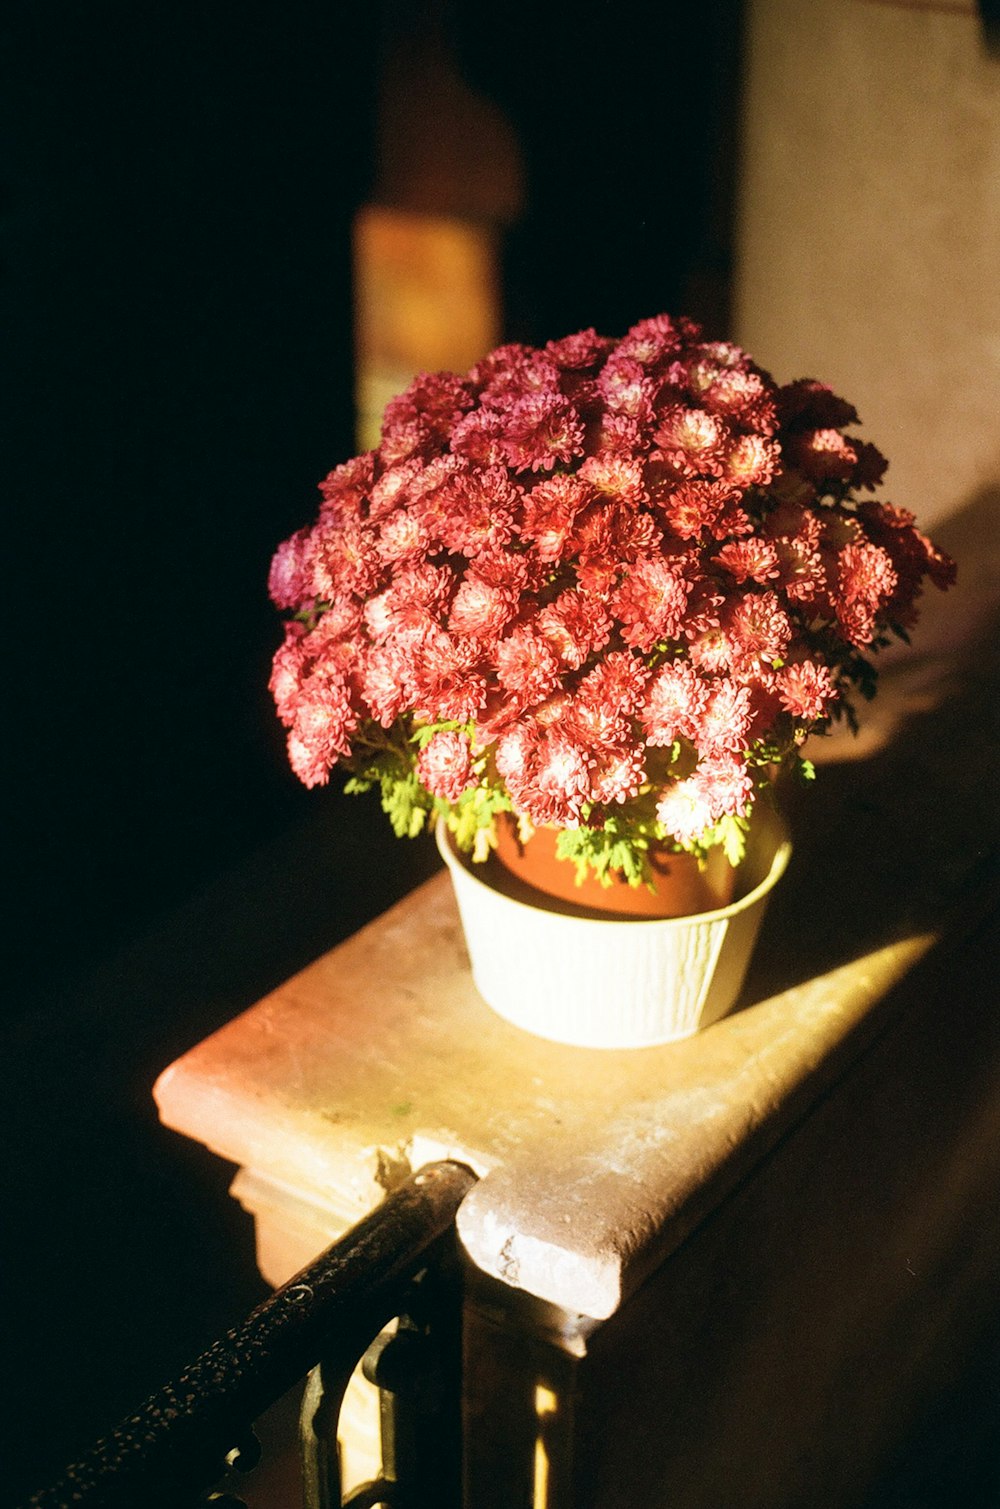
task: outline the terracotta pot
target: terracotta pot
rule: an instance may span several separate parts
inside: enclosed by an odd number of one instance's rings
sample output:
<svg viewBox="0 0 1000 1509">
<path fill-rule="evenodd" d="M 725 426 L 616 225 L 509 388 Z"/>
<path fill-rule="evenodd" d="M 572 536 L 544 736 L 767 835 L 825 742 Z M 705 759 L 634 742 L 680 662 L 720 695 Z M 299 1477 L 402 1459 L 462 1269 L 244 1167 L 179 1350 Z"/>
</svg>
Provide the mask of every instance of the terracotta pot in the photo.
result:
<svg viewBox="0 0 1000 1509">
<path fill-rule="evenodd" d="M 784 827 L 772 811 L 763 811 L 751 830 L 746 858 L 737 873 L 737 900 L 685 917 L 625 917 L 551 896 L 525 882 L 494 858 L 480 865 L 456 851 L 445 825 L 438 823 L 436 842 L 451 873 L 471 962 L 473 981 L 486 1003 L 509 1022 L 541 1037 L 583 1047 L 634 1048 L 665 1043 L 689 1036 L 723 1017 L 737 1001 L 771 890 L 783 873 L 791 853 Z"/>
<path fill-rule="evenodd" d="M 720 849 L 712 852 L 703 868 L 692 855 L 671 852 L 665 845 L 656 845 L 649 854 L 655 889 L 646 885 L 632 886 L 618 871 L 607 888 L 592 873 L 577 884 L 575 865 L 557 856 L 558 829 L 539 827 L 524 844 L 519 840 L 516 819 L 504 813 L 498 821 L 496 856 L 500 863 L 521 881 L 546 895 L 592 910 L 622 917 L 674 917 L 690 915 L 728 905 L 736 894 L 737 874 Z"/>
</svg>

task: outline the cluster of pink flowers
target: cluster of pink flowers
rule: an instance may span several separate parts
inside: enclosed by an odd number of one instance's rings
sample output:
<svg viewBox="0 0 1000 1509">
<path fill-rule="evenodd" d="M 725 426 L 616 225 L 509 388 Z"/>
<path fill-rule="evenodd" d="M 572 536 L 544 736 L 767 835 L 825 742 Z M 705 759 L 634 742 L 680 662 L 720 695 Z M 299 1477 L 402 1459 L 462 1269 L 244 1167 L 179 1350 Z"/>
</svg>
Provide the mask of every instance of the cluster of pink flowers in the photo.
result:
<svg viewBox="0 0 1000 1509">
<path fill-rule="evenodd" d="M 859 419 L 852 406 L 812 379 L 779 387 L 738 346 L 705 340 L 696 323 L 662 316 L 640 322 L 618 341 L 587 330 L 538 348 L 507 344 L 465 374 L 424 374 L 386 408 L 379 448 L 339 466 L 323 482 L 318 519 L 279 546 L 269 578 L 273 601 L 291 614 L 271 682 L 294 770 L 308 786 L 325 782 L 338 761 L 357 774 L 415 783 L 426 808 L 448 809 L 489 791 L 534 825 L 601 828 L 611 814 L 642 808 L 677 845 L 696 846 L 722 817 L 745 818 L 767 770 L 828 721 L 869 668 L 864 654 L 912 622 L 924 578 L 947 586 L 954 568 L 899 508 L 873 498 L 886 464 L 875 447 L 843 432 Z"/>
</svg>

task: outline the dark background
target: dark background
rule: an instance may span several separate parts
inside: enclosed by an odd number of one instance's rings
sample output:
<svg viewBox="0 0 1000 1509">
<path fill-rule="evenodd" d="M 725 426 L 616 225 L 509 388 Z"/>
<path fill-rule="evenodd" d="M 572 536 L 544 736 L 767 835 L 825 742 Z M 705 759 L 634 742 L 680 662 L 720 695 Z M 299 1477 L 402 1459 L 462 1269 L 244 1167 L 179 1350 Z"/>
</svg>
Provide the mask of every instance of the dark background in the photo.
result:
<svg viewBox="0 0 1000 1509">
<path fill-rule="evenodd" d="M 353 451 L 350 223 L 366 200 L 423 206 L 390 123 L 403 115 L 440 143 L 456 128 L 437 92 L 434 58 L 504 114 L 516 141 L 525 186 L 521 211 L 502 231 L 506 336 L 538 342 L 590 324 L 615 335 L 641 316 L 684 308 L 725 334 L 740 6 L 723 0 L 704 9 L 559 3 L 538 8 L 386 4 L 133 4 L 8 0 L 0 37 L 4 177 L 0 209 L 4 344 L 3 453 L 7 625 L 7 944 L 0 1088 L 4 1174 L 4 1365 L 12 1391 L 1 1491 L 12 1502 L 108 1425 L 260 1296 L 248 1221 L 224 1193 L 230 1170 L 157 1124 L 148 1092 L 156 1073 L 180 1052 L 402 894 L 436 864 L 426 844 L 397 844 L 377 810 L 336 793 L 305 793 L 289 774 L 265 684 L 280 629 L 264 588 L 273 546 L 314 513 L 316 481 Z M 463 210 L 464 184 L 438 178 L 430 211 Z"/>
<path fill-rule="evenodd" d="M 633 7 L 625 24 L 611 4 L 545 5 L 535 17 L 504 6 L 484 19 L 475 7 L 389 3 L 368 9 L 315 4 L 243 7 L 238 21 L 219 4 L 136 7 L 114 0 L 83 6 L 22 0 L 9 10 L 4 41 L 3 323 L 7 336 L 4 481 L 9 567 L 8 811 L 18 883 L 9 916 L 15 976 L 29 991 L 56 976 L 74 978 L 175 903 L 315 806 L 288 777 L 265 682 L 280 628 L 264 589 L 273 546 L 314 513 L 317 480 L 353 451 L 350 225 L 354 210 L 390 179 L 395 195 L 419 210 L 422 191 L 393 171 L 379 61 L 403 55 L 405 110 L 430 141 L 454 126 L 419 67 L 435 52 L 511 122 L 524 168 L 524 209 L 504 234 L 505 335 L 539 342 L 591 323 L 614 335 L 643 315 L 681 307 L 724 329 L 738 7 L 719 3 L 698 20 Z M 432 210 L 463 204 L 463 184 L 437 183 Z"/>
</svg>

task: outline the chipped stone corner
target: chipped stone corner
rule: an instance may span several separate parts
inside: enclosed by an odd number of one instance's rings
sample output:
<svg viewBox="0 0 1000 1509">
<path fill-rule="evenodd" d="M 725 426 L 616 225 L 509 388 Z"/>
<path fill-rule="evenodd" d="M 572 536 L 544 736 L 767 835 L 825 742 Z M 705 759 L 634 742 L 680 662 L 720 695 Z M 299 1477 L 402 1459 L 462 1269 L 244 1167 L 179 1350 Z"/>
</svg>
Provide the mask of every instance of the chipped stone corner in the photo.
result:
<svg viewBox="0 0 1000 1509">
<path fill-rule="evenodd" d="M 604 1320 L 618 1309 L 622 1296 L 621 1260 L 613 1253 L 575 1249 L 518 1230 L 502 1211 L 491 1209 L 486 1199 L 477 1199 L 477 1194 L 488 1194 L 488 1188 L 481 1186 L 467 1197 L 457 1214 L 458 1235 L 468 1255 L 480 1270 L 515 1288 L 569 1312 Z"/>
</svg>

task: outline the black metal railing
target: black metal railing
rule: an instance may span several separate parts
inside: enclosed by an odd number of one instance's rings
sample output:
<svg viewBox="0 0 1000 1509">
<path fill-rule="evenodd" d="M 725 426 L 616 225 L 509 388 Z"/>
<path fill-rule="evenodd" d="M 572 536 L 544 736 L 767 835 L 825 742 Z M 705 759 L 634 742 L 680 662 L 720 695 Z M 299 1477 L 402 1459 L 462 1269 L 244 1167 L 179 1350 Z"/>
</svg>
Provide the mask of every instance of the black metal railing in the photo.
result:
<svg viewBox="0 0 1000 1509">
<path fill-rule="evenodd" d="M 228 1480 L 255 1467 L 260 1451 L 252 1426 L 266 1410 L 308 1374 L 302 1410 L 303 1493 L 308 1509 L 342 1509 L 343 1500 L 336 1435 L 341 1404 L 350 1377 L 362 1356 L 366 1375 L 381 1388 L 382 1475 L 354 1491 L 346 1502 L 353 1509 L 457 1509 L 460 1496 L 460 1300 L 453 1217 L 476 1177 L 457 1162 L 430 1164 L 388 1195 L 382 1204 L 206 1351 L 48 1487 L 28 1499 L 25 1509 L 189 1509 L 200 1502 L 229 1507 L 243 1502 Z M 395 1334 L 380 1334 L 394 1317 L 399 1318 Z"/>
</svg>

